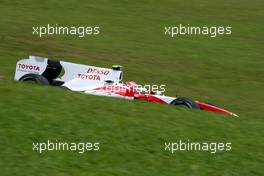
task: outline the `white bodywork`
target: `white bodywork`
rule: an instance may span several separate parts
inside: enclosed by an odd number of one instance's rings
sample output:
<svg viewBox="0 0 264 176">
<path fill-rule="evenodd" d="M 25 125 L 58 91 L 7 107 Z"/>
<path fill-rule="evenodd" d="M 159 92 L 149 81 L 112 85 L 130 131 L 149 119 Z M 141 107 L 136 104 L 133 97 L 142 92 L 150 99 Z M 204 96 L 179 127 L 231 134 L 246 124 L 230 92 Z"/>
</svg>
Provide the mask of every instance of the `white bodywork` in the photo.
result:
<svg viewBox="0 0 264 176">
<path fill-rule="evenodd" d="M 114 83 L 119 83 L 122 79 L 122 70 L 114 70 L 109 68 L 105 68 L 86 65 L 78 64 L 62 61 L 59 62 L 62 67 L 64 71 L 64 75 L 57 78 L 55 80 L 64 82 L 63 86 L 64 86 L 74 91 L 84 91 L 96 87 L 104 85 L 106 81 L 110 81 Z M 48 65 L 48 58 L 39 57 L 30 55 L 28 59 L 23 59 L 17 62 L 15 75 L 14 80 L 20 80 L 23 76 L 31 73 L 35 74 L 42 75 L 46 69 Z"/>
<path fill-rule="evenodd" d="M 27 74 L 32 73 L 40 75 L 44 72 L 47 66 L 47 63 L 48 59 L 46 58 L 39 57 L 33 56 L 29 56 L 29 58 L 27 59 L 23 59 L 18 61 L 16 67 L 15 78 L 13 79 L 18 80 L 23 76 Z"/>
<path fill-rule="evenodd" d="M 109 85 L 119 86 L 125 89 L 129 89 L 129 86 L 121 82 L 122 78 L 122 70 L 116 70 L 108 68 L 97 67 L 93 66 L 78 64 L 62 61 L 57 61 L 60 65 L 64 71 L 63 75 L 59 76 L 54 80 L 63 82 L 62 86 L 66 87 L 72 91 L 76 91 L 83 92 L 89 94 L 101 96 L 107 96 L 128 99 L 133 101 L 134 97 L 121 95 L 113 91 L 99 90 L 97 88 Z M 29 56 L 29 59 L 23 59 L 17 62 L 15 76 L 15 80 L 20 80 L 24 76 L 28 74 L 33 74 L 42 75 L 48 67 L 49 63 L 49 59 L 41 57 L 33 56 Z M 164 101 L 169 104 L 171 102 L 176 98 L 172 97 L 169 97 L 162 95 L 152 95 Z M 134 90 L 137 92 L 147 92 L 147 90 Z M 129 82 L 133 86 L 138 86 L 133 82 Z"/>
</svg>

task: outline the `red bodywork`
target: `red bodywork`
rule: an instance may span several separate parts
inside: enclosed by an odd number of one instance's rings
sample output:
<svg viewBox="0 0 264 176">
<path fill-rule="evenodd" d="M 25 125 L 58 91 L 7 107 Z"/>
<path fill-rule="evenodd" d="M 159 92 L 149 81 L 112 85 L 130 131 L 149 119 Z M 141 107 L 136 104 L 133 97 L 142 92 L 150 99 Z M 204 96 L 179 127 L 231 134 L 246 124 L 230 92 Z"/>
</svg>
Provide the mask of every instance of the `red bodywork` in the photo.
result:
<svg viewBox="0 0 264 176">
<path fill-rule="evenodd" d="M 133 91 L 136 89 L 132 89 L 137 85 L 131 84 L 131 82 L 127 82 L 130 83 L 125 85 L 127 86 L 118 86 L 116 85 L 104 86 L 94 89 L 95 90 L 109 92 L 122 96 L 127 97 L 132 97 L 136 100 L 139 100 L 152 102 L 162 104 L 168 104 L 167 102 L 162 99 L 155 96 L 156 95 L 150 92 L 144 94 L 139 92 Z M 238 116 L 237 115 L 229 111 L 214 105 L 198 101 L 194 101 L 201 110 L 204 110 L 219 113 L 226 115 L 234 116 Z"/>
<path fill-rule="evenodd" d="M 227 115 L 233 116 L 237 116 L 237 115 L 229 111 L 214 105 L 208 104 L 203 102 L 195 101 L 200 108 L 201 110 L 212 111 L 212 112 L 221 113 Z"/>
</svg>

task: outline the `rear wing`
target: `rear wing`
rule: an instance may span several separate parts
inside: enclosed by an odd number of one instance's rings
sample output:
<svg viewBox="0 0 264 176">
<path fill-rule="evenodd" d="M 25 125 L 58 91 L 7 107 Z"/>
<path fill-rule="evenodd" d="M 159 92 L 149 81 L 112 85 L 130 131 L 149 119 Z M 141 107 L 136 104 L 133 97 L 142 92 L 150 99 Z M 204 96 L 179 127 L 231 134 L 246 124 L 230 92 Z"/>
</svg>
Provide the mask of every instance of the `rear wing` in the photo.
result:
<svg viewBox="0 0 264 176">
<path fill-rule="evenodd" d="M 16 67 L 15 75 L 14 79 L 18 81 L 24 76 L 28 74 L 35 74 L 44 76 L 49 82 L 58 81 L 62 84 L 66 83 L 72 80 L 78 78 L 76 79 L 84 80 L 89 83 L 103 84 L 107 81 L 111 81 L 115 83 L 122 81 L 122 73 L 121 66 L 116 65 L 111 68 L 105 68 L 86 65 L 78 64 L 62 61 L 54 61 L 47 58 L 40 57 L 34 56 L 29 56 L 29 58 L 20 60 L 17 62 Z"/>
</svg>

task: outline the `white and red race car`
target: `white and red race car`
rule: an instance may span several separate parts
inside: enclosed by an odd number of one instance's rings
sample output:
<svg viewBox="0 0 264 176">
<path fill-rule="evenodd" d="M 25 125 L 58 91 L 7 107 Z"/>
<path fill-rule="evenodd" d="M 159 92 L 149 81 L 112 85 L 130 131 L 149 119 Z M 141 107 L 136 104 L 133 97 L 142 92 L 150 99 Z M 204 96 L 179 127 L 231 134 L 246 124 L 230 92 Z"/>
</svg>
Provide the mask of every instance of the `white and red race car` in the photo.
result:
<svg viewBox="0 0 264 176">
<path fill-rule="evenodd" d="M 47 58 L 31 56 L 29 58 L 18 61 L 16 67 L 15 77 L 14 79 L 18 81 L 32 81 L 46 85 L 60 86 L 70 90 L 95 95 L 102 96 L 115 97 L 132 100 L 140 100 L 158 103 L 161 104 L 170 104 L 176 106 L 187 107 L 189 108 L 205 110 L 232 116 L 238 116 L 235 114 L 217 106 L 188 98 L 178 97 L 172 97 L 163 95 L 158 92 L 153 92 L 139 86 L 135 83 L 131 81 L 123 83 L 122 80 L 123 74 L 121 66 L 117 65 L 112 66 L 112 68 L 104 68 L 61 61 L 53 61 Z"/>
</svg>

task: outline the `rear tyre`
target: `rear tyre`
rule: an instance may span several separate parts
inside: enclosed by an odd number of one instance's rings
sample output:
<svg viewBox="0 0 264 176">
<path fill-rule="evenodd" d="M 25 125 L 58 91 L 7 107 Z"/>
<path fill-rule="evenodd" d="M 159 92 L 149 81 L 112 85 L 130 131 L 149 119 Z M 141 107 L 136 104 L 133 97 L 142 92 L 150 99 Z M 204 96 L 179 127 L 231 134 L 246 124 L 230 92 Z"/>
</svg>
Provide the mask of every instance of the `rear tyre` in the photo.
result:
<svg viewBox="0 0 264 176">
<path fill-rule="evenodd" d="M 32 74 L 27 74 L 23 76 L 19 79 L 19 81 L 28 82 L 34 82 L 38 84 L 45 85 L 50 85 L 49 81 L 43 76 L 42 75 Z"/>
<path fill-rule="evenodd" d="M 188 98 L 180 97 L 181 98 L 177 98 L 170 103 L 171 104 L 177 106 L 189 108 L 195 109 L 199 109 L 199 107 L 195 101 L 192 101 L 194 100 Z"/>
</svg>

